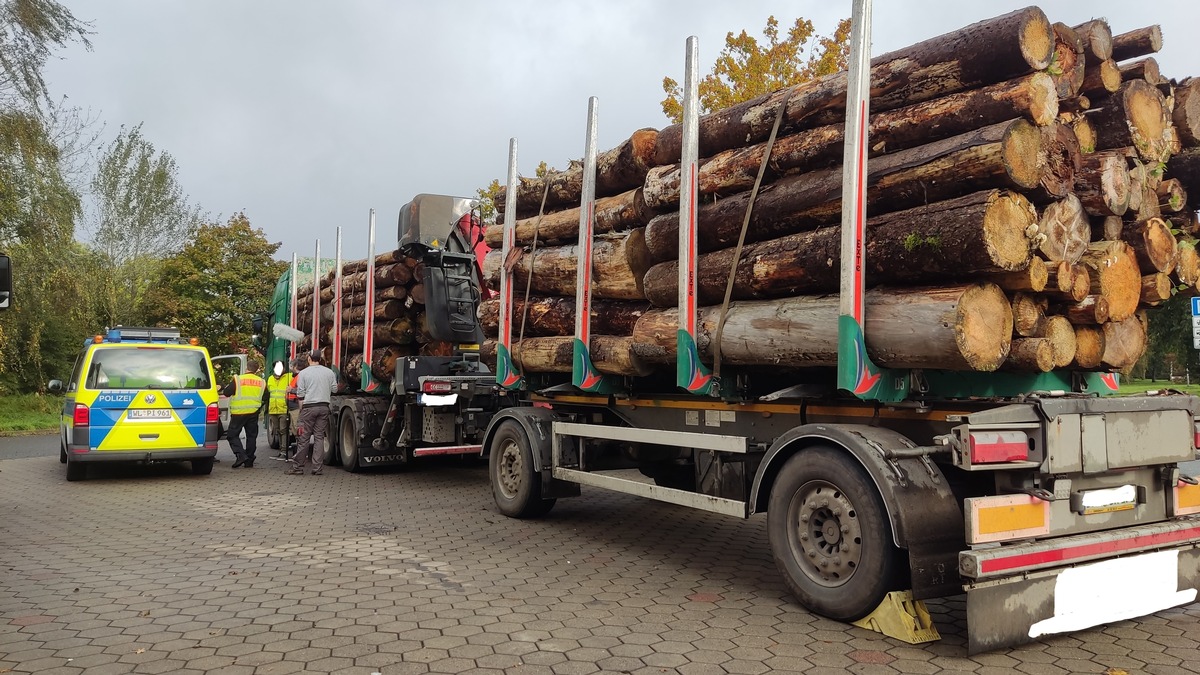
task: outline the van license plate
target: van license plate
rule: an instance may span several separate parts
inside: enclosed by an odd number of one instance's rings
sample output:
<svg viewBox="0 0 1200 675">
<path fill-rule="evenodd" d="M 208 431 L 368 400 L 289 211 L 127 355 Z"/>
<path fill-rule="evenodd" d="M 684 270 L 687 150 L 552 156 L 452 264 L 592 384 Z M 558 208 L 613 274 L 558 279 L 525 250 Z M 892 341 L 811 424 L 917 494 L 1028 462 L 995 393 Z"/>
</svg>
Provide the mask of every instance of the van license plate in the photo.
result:
<svg viewBox="0 0 1200 675">
<path fill-rule="evenodd" d="M 172 413 L 170 409 L 130 409 L 128 412 L 128 419 L 135 420 L 168 420 L 172 418 Z"/>
</svg>

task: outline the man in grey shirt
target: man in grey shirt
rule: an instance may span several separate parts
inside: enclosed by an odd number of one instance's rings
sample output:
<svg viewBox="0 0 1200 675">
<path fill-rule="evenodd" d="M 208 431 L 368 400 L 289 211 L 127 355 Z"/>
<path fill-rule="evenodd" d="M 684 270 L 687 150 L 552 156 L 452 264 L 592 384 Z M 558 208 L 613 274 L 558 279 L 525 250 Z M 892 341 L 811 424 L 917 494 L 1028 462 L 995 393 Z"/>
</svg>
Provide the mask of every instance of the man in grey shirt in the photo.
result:
<svg viewBox="0 0 1200 675">
<path fill-rule="evenodd" d="M 337 389 L 337 378 L 335 373 L 323 365 L 320 355 L 314 352 L 309 355 L 309 366 L 299 373 L 296 380 L 297 397 L 301 400 L 299 432 L 296 451 L 293 461 L 293 468 L 286 472 L 289 475 L 303 475 L 305 464 L 311 461 L 311 475 L 322 475 L 325 441 L 329 419 L 331 394 Z"/>
</svg>

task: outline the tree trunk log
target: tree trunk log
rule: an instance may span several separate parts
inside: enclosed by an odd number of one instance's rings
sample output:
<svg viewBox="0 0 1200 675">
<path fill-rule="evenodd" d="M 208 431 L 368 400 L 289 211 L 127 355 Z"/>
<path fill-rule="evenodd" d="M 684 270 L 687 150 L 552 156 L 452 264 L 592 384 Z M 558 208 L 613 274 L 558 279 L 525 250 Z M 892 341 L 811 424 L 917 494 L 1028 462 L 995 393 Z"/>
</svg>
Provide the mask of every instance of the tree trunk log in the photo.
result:
<svg viewBox="0 0 1200 675">
<path fill-rule="evenodd" d="M 560 336 L 573 336 L 575 331 L 575 299 L 555 296 L 541 297 L 533 296 L 527 306 L 521 297 L 514 300 L 512 312 L 513 340 L 518 339 L 524 322 L 524 336 L 529 337 Z M 637 319 L 650 308 L 649 303 L 595 299 L 592 303 L 591 320 L 592 334 L 624 336 L 631 335 Z M 499 330 L 499 297 L 482 301 L 478 314 L 481 327 L 487 337 L 497 337 Z"/>
<path fill-rule="evenodd" d="M 623 233 L 610 233 L 596 236 L 593 243 L 593 297 L 620 300 L 645 300 L 642 288 L 642 278 L 649 266 L 642 228 Z M 532 272 L 532 292 L 543 295 L 575 296 L 577 281 L 577 245 L 538 248 L 534 254 L 521 254 L 513 270 L 514 289 L 519 293 L 524 293 Z M 493 250 L 485 257 L 483 271 L 490 288 L 498 289 L 501 260 L 501 250 Z"/>
<path fill-rule="evenodd" d="M 1058 104 L 1052 79 L 1044 73 L 1036 73 L 1025 77 L 872 116 L 869 127 L 870 153 L 872 157 L 925 145 L 1018 117 L 1026 117 L 1040 126 L 1051 124 L 1057 115 Z M 781 174 L 819 168 L 820 164 L 836 164 L 841 160 L 844 139 L 843 123 L 820 127 L 777 139 L 769 163 L 768 182 Z M 698 172 L 698 195 L 729 194 L 751 189 L 756 179 L 767 144 L 760 144 L 727 150 L 703 161 Z M 663 209 L 678 205 L 680 184 L 679 164 L 651 168 L 645 180 L 645 199 L 650 208 Z"/>
<path fill-rule="evenodd" d="M 1181 285 L 1194 286 L 1200 283 L 1200 253 L 1196 251 L 1195 241 L 1179 241 L 1177 253 L 1177 262 L 1175 274 Z"/>
<path fill-rule="evenodd" d="M 1156 53 L 1162 49 L 1162 35 L 1160 26 L 1154 25 L 1113 36 L 1112 41 L 1112 58 L 1116 61 L 1124 61 Z"/>
<path fill-rule="evenodd" d="M 1121 151 L 1103 151 L 1081 156 L 1081 170 L 1076 174 L 1075 185 L 1075 194 L 1089 215 L 1098 217 L 1121 216 L 1129 209 L 1130 179 L 1126 156 Z"/>
<path fill-rule="evenodd" d="M 1075 325 L 1076 337 L 1076 352 L 1073 366 L 1082 369 L 1091 370 L 1101 367 L 1105 346 L 1105 335 L 1102 327 L 1089 325 Z"/>
<path fill-rule="evenodd" d="M 1017 271 L 980 274 L 980 280 L 993 283 L 1006 291 L 1015 292 L 1041 292 L 1046 288 L 1049 273 L 1047 265 L 1041 258 L 1032 257 L 1026 269 Z"/>
<path fill-rule="evenodd" d="M 1040 162 L 1042 138 L 1038 128 L 1023 120 L 1013 120 L 932 144 L 883 156 L 869 164 L 868 208 L 873 212 L 894 211 L 957 197 L 973 190 L 1006 187 L 1028 190 L 1040 184 L 1047 167 Z M 757 195 L 746 235 L 746 242 L 763 241 L 841 221 L 842 170 L 838 168 L 786 177 L 764 187 Z M 698 245 L 701 253 L 736 245 L 750 196 L 745 192 L 702 206 L 697 213 Z M 646 229 L 646 242 L 656 261 L 675 259 L 678 242 L 678 214 L 663 214 L 651 220 Z"/>
<path fill-rule="evenodd" d="M 1153 85 L 1157 85 L 1164 81 L 1157 60 L 1152 57 L 1142 59 L 1124 64 L 1119 67 L 1122 77 L 1122 81 L 1128 81 L 1134 79 L 1142 79 Z"/>
<path fill-rule="evenodd" d="M 404 262 L 411 268 L 417 263 L 415 259 L 407 258 L 399 249 L 385 252 L 376 255 L 375 261 L 375 265 L 377 269 L 384 266 Z M 365 271 L 368 262 L 364 259 L 344 262 L 342 270 L 344 279 L 347 275 Z M 333 276 L 332 272 L 324 277 L 322 285 L 326 285 L 332 280 Z"/>
<path fill-rule="evenodd" d="M 372 333 L 374 342 L 381 347 L 391 344 L 412 344 L 416 342 L 418 330 L 410 316 L 388 321 L 374 325 Z M 342 340 L 344 348 L 361 350 L 363 346 L 364 329 L 362 325 L 344 327 L 342 334 Z"/>
<path fill-rule="evenodd" d="M 645 225 L 654 215 L 644 202 L 641 187 L 617 195 L 596 200 L 593 224 L 593 233 L 621 232 Z M 532 244 L 536 232 L 539 245 L 569 244 L 577 242 L 580 213 L 580 208 L 576 207 L 543 215 L 540 220 L 537 216 L 516 221 L 515 245 L 526 246 Z M 492 249 L 501 249 L 503 242 L 503 223 L 499 222 L 486 228 L 485 240 Z"/>
<path fill-rule="evenodd" d="M 527 338 L 512 345 L 512 358 L 520 371 L 531 373 L 544 373 L 548 372 L 571 373 L 573 369 L 574 338 L 569 336 Z M 591 338 L 589 355 L 593 364 L 599 372 L 609 375 L 642 377 L 653 372 L 652 366 L 637 356 L 633 347 L 633 337 L 598 336 Z M 481 359 L 487 364 L 494 366 L 497 356 L 497 341 L 488 339 L 481 346 Z"/>
<path fill-rule="evenodd" d="M 1134 252 L 1140 269 L 1145 275 L 1157 272 L 1170 273 L 1178 261 L 1177 250 L 1177 241 L 1164 221 L 1158 217 L 1126 225 L 1122 239 Z"/>
<path fill-rule="evenodd" d="M 1116 240 L 1121 238 L 1124 227 L 1124 221 L 1118 216 L 1109 216 L 1092 220 L 1092 240 Z"/>
<path fill-rule="evenodd" d="M 1094 65 L 1090 65 L 1086 68 L 1084 81 L 1080 88 L 1082 93 L 1090 98 L 1094 104 L 1105 99 L 1119 89 L 1122 81 L 1119 67 L 1115 61 L 1107 60 Z"/>
<path fill-rule="evenodd" d="M 1008 353 L 1012 330 L 1012 318 L 1008 302 L 999 288 L 988 283 L 923 289 L 875 289 L 867 292 L 865 334 L 868 352 L 874 362 L 884 367 L 995 371 Z M 837 365 L 837 296 L 804 296 L 777 300 L 732 303 L 728 311 L 721 344 L 722 363 L 733 365 L 773 365 L 783 367 L 821 367 Z M 634 333 L 635 349 L 661 363 L 674 363 L 676 347 L 677 313 L 675 309 L 649 311 L 637 323 Z M 720 314 L 720 307 L 703 307 L 698 316 L 698 345 L 702 358 L 711 363 L 714 348 L 712 340 Z"/>
<path fill-rule="evenodd" d="M 1094 127 L 1085 115 L 1081 113 L 1070 121 L 1069 125 L 1071 129 L 1075 134 L 1081 154 L 1086 155 L 1096 152 L 1096 132 Z M 1081 96 L 1080 98 L 1086 100 L 1086 97 Z"/>
<path fill-rule="evenodd" d="M 1097 106 L 1088 112 L 1089 119 L 1096 128 L 1098 150 L 1130 146 L 1134 147 L 1143 159 L 1154 163 L 1166 161 L 1171 153 L 1168 132 L 1170 120 L 1163 95 L 1151 84 L 1143 80 L 1132 80 L 1121 85 L 1120 89 L 1104 101 L 1095 102 Z"/>
<path fill-rule="evenodd" d="M 1088 247 L 1091 237 L 1090 223 L 1079 199 L 1073 194 L 1069 194 L 1066 198 L 1053 203 L 1044 209 L 1038 227 L 1037 248 L 1047 259 L 1064 261 L 1073 264 L 1079 261 Z"/>
<path fill-rule="evenodd" d="M 1112 58 L 1112 34 L 1108 22 L 1102 19 L 1095 19 L 1074 27 L 1080 38 L 1084 51 L 1086 64 L 1093 65 Z"/>
<path fill-rule="evenodd" d="M 1180 136 L 1182 144 L 1186 147 L 1194 147 L 1200 144 L 1200 78 L 1188 78 L 1175 88 L 1174 95 L 1175 104 L 1172 114 L 1172 120 Z"/>
<path fill-rule="evenodd" d="M 658 132 L 648 128 L 636 131 L 632 136 L 616 148 L 600 153 L 597 157 L 595 193 L 597 197 L 606 197 L 639 187 L 642 183 L 649 168 L 659 163 L 653 160 Z M 567 170 L 549 173 L 545 177 L 519 178 L 516 217 L 527 218 L 538 215 L 544 192 L 546 212 L 560 210 L 564 207 L 574 207 L 580 203 L 582 194 L 582 164 L 574 164 Z M 498 211 L 507 211 L 507 186 L 502 186 L 494 202 Z"/>
<path fill-rule="evenodd" d="M 1051 25 L 1040 8 L 1032 7 L 981 22 L 872 59 L 871 75 L 871 114 L 882 112 L 1042 70 L 1049 66 L 1054 45 Z M 785 131 L 837 123 L 843 119 L 848 74 L 844 71 L 749 100 L 700 118 L 700 157 L 710 157 L 726 149 L 764 141 L 770 133 L 779 105 L 786 104 Z M 682 128 L 677 123 L 660 131 L 655 156 L 658 166 L 680 161 Z"/>
<path fill-rule="evenodd" d="M 1058 261 L 1047 265 L 1047 284 L 1045 288 L 1046 292 L 1057 297 L 1079 299 L 1073 297 L 1076 284 L 1075 280 L 1078 269 L 1087 269 L 1064 261 Z"/>
<path fill-rule="evenodd" d="M 401 285 L 377 287 L 375 295 L 375 301 L 392 300 L 404 300 L 408 295 L 408 287 Z M 343 308 L 365 305 L 368 297 L 365 292 L 344 293 L 342 300 Z M 332 320 L 332 314 L 326 315 L 325 310 L 330 309 L 333 298 L 333 292 L 331 287 L 326 287 L 321 290 L 322 309 L 323 315 Z"/>
<path fill-rule="evenodd" d="M 1082 38 L 1074 29 L 1059 21 L 1051 25 L 1055 42 L 1053 54 L 1054 69 L 1058 74 L 1054 75 L 1055 84 L 1059 98 L 1069 98 L 1078 94 L 1085 78 L 1085 59 Z"/>
<path fill-rule="evenodd" d="M 1170 159 L 1167 165 L 1165 177 L 1177 179 L 1182 185 L 1186 192 L 1192 195 L 1200 195 L 1200 147 L 1188 147 Z"/>
<path fill-rule="evenodd" d="M 1012 341 L 1010 353 L 1003 366 L 1005 370 L 1011 370 L 1029 372 L 1048 372 L 1053 370 L 1055 363 L 1053 346 L 1050 339 L 1040 337 L 1017 338 Z"/>
<path fill-rule="evenodd" d="M 1139 316 L 1131 316 L 1126 319 L 1119 321 L 1111 321 L 1103 325 L 1104 338 L 1104 350 L 1102 358 L 1102 365 L 1115 370 L 1124 370 L 1133 366 L 1141 357 L 1145 351 L 1147 344 L 1147 334 L 1145 325 Z"/>
<path fill-rule="evenodd" d="M 1141 299 L 1143 304 L 1153 306 L 1157 305 L 1171 298 L 1172 286 L 1169 274 L 1159 273 L 1147 275 L 1142 278 L 1142 292 Z"/>
<path fill-rule="evenodd" d="M 1041 330 L 1041 326 L 1045 319 L 1044 311 L 1036 299 L 1032 296 L 1022 293 L 1017 293 L 1010 302 L 1010 307 L 1013 319 L 1013 329 L 1016 335 L 1024 337 L 1033 337 Z"/>
<path fill-rule="evenodd" d="M 1131 165 L 1130 172 L 1130 191 L 1129 208 L 1127 213 L 1131 212 L 1136 215 L 1142 208 L 1143 204 L 1143 200 L 1146 194 L 1146 187 L 1148 179 L 1148 171 L 1145 164 L 1139 159 L 1133 158 L 1129 160 Z"/>
<path fill-rule="evenodd" d="M 1041 326 L 1039 332 L 1034 336 L 1049 340 L 1052 350 L 1052 367 L 1062 368 L 1067 366 L 1075 359 L 1076 341 L 1074 327 L 1066 316 L 1048 316 Z"/>
<path fill-rule="evenodd" d="M 1091 275 L 1091 294 L 1103 295 L 1108 301 L 1111 321 L 1123 321 L 1133 315 L 1140 300 L 1141 290 L 1141 276 L 1135 254 L 1126 243 L 1116 241 L 1092 242 L 1083 259 Z"/>
<path fill-rule="evenodd" d="M 1107 299 L 1100 295 L 1089 295 L 1080 301 L 1063 307 L 1063 314 L 1073 324 L 1103 324 L 1109 320 L 1109 307 Z"/>
<path fill-rule="evenodd" d="M 1018 270 L 1027 266 L 1031 255 L 1028 234 L 1036 216 L 1033 206 L 1020 194 L 998 191 L 984 191 L 958 199 L 869 219 L 866 248 L 867 277 L 872 285 L 891 283 L 916 283 L 968 276 L 983 272 Z M 756 299 L 833 291 L 839 287 L 841 228 L 826 228 L 745 246 L 734 273 L 733 299 Z M 698 299 L 703 306 L 722 303 L 735 249 L 726 249 L 699 256 L 697 272 Z M 646 298 L 659 307 L 675 306 L 677 299 L 678 262 L 671 261 L 654 265 L 643 279 Z"/>
<path fill-rule="evenodd" d="M 1177 213 L 1183 211 L 1187 205 L 1187 194 L 1181 183 L 1178 179 L 1169 179 L 1161 182 L 1155 191 L 1158 198 L 1159 207 L 1161 211 L 1172 213 Z"/>
<path fill-rule="evenodd" d="M 1075 176 L 1081 165 L 1082 154 L 1077 137 L 1070 126 L 1059 122 L 1042 128 L 1041 159 L 1042 170 L 1039 185 L 1027 194 L 1033 200 L 1040 204 L 1069 196 L 1074 188 Z"/>
</svg>

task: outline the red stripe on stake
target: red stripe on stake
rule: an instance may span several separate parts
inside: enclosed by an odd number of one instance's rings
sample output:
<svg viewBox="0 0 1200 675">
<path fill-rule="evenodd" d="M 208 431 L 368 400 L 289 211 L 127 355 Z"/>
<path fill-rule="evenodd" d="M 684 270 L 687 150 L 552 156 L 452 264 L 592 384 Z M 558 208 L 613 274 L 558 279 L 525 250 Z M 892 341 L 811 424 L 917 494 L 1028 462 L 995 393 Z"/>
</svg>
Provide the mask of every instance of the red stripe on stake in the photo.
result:
<svg viewBox="0 0 1200 675">
<path fill-rule="evenodd" d="M 1117 554 L 1138 549 L 1149 548 L 1185 541 L 1200 536 L 1200 526 L 1187 529 L 1139 536 L 1111 541 L 1086 544 L 985 560 L 981 562 L 981 573 L 987 574 L 1055 563 L 1066 563 L 1103 554 Z"/>
</svg>

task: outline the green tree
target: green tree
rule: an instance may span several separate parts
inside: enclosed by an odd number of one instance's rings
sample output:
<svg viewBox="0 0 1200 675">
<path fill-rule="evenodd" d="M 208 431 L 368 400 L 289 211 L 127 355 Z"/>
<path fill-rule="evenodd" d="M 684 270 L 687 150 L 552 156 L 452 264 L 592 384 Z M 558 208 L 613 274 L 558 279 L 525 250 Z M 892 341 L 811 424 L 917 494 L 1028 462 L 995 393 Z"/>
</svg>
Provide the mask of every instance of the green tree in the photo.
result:
<svg viewBox="0 0 1200 675">
<path fill-rule="evenodd" d="M 40 109 L 43 103 L 49 103 L 49 95 L 43 76 L 43 69 L 54 48 L 80 41 L 89 50 L 90 24 L 79 20 L 64 6 L 53 0 L 1 0 L 0 5 L 0 102 L 7 108 L 21 108 L 31 111 Z"/>
<path fill-rule="evenodd" d="M 102 154 L 91 187 L 95 205 L 93 243 L 108 270 L 103 277 L 103 313 L 109 325 L 141 323 L 144 319 L 144 300 L 164 257 L 179 250 L 189 239 L 202 219 L 199 207 L 191 204 L 178 181 L 178 168 L 173 157 L 165 151 L 159 151 L 143 135 L 140 125 L 121 131 Z"/>
<path fill-rule="evenodd" d="M 501 191 L 505 188 L 498 179 L 494 179 L 487 186 L 476 190 L 476 196 L 480 203 L 481 217 L 484 223 L 494 223 L 496 218 L 500 214 L 496 206 L 496 201 Z M 557 170 L 548 165 L 546 161 L 541 161 L 534 172 L 538 178 L 543 178 Z"/>
<path fill-rule="evenodd" d="M 242 213 L 236 213 L 225 224 L 211 223 L 201 225 L 181 251 L 164 260 L 157 281 L 147 295 L 147 317 L 152 323 L 175 325 L 186 335 L 198 337 L 213 355 L 250 348 L 253 315 L 266 309 L 279 276 L 289 264 L 272 258 L 282 244 L 268 242 L 261 228 L 252 228 L 249 219 Z"/>
<path fill-rule="evenodd" d="M 778 20 L 770 15 L 763 33 L 765 44 L 743 31 L 736 36 L 731 32 L 727 33 L 724 46 L 713 67 L 712 72 L 699 82 L 699 95 L 701 113 L 709 113 L 796 84 L 804 82 L 845 69 L 849 53 L 850 20 L 841 20 L 831 36 L 816 36 L 812 21 L 799 17 L 788 31 L 785 39 L 780 40 Z M 675 123 L 682 121 L 682 86 L 672 78 L 664 77 L 663 88 L 667 96 L 661 103 L 664 114 Z"/>
<path fill-rule="evenodd" d="M 1144 360 L 1144 375 L 1153 379 L 1162 379 L 1169 376 L 1168 365 L 1172 361 L 1177 365 L 1177 374 L 1182 374 L 1183 367 L 1187 367 L 1195 373 L 1197 361 L 1192 341 L 1190 311 L 1191 295 L 1186 293 L 1180 293 L 1148 312 L 1148 345 Z"/>
</svg>

